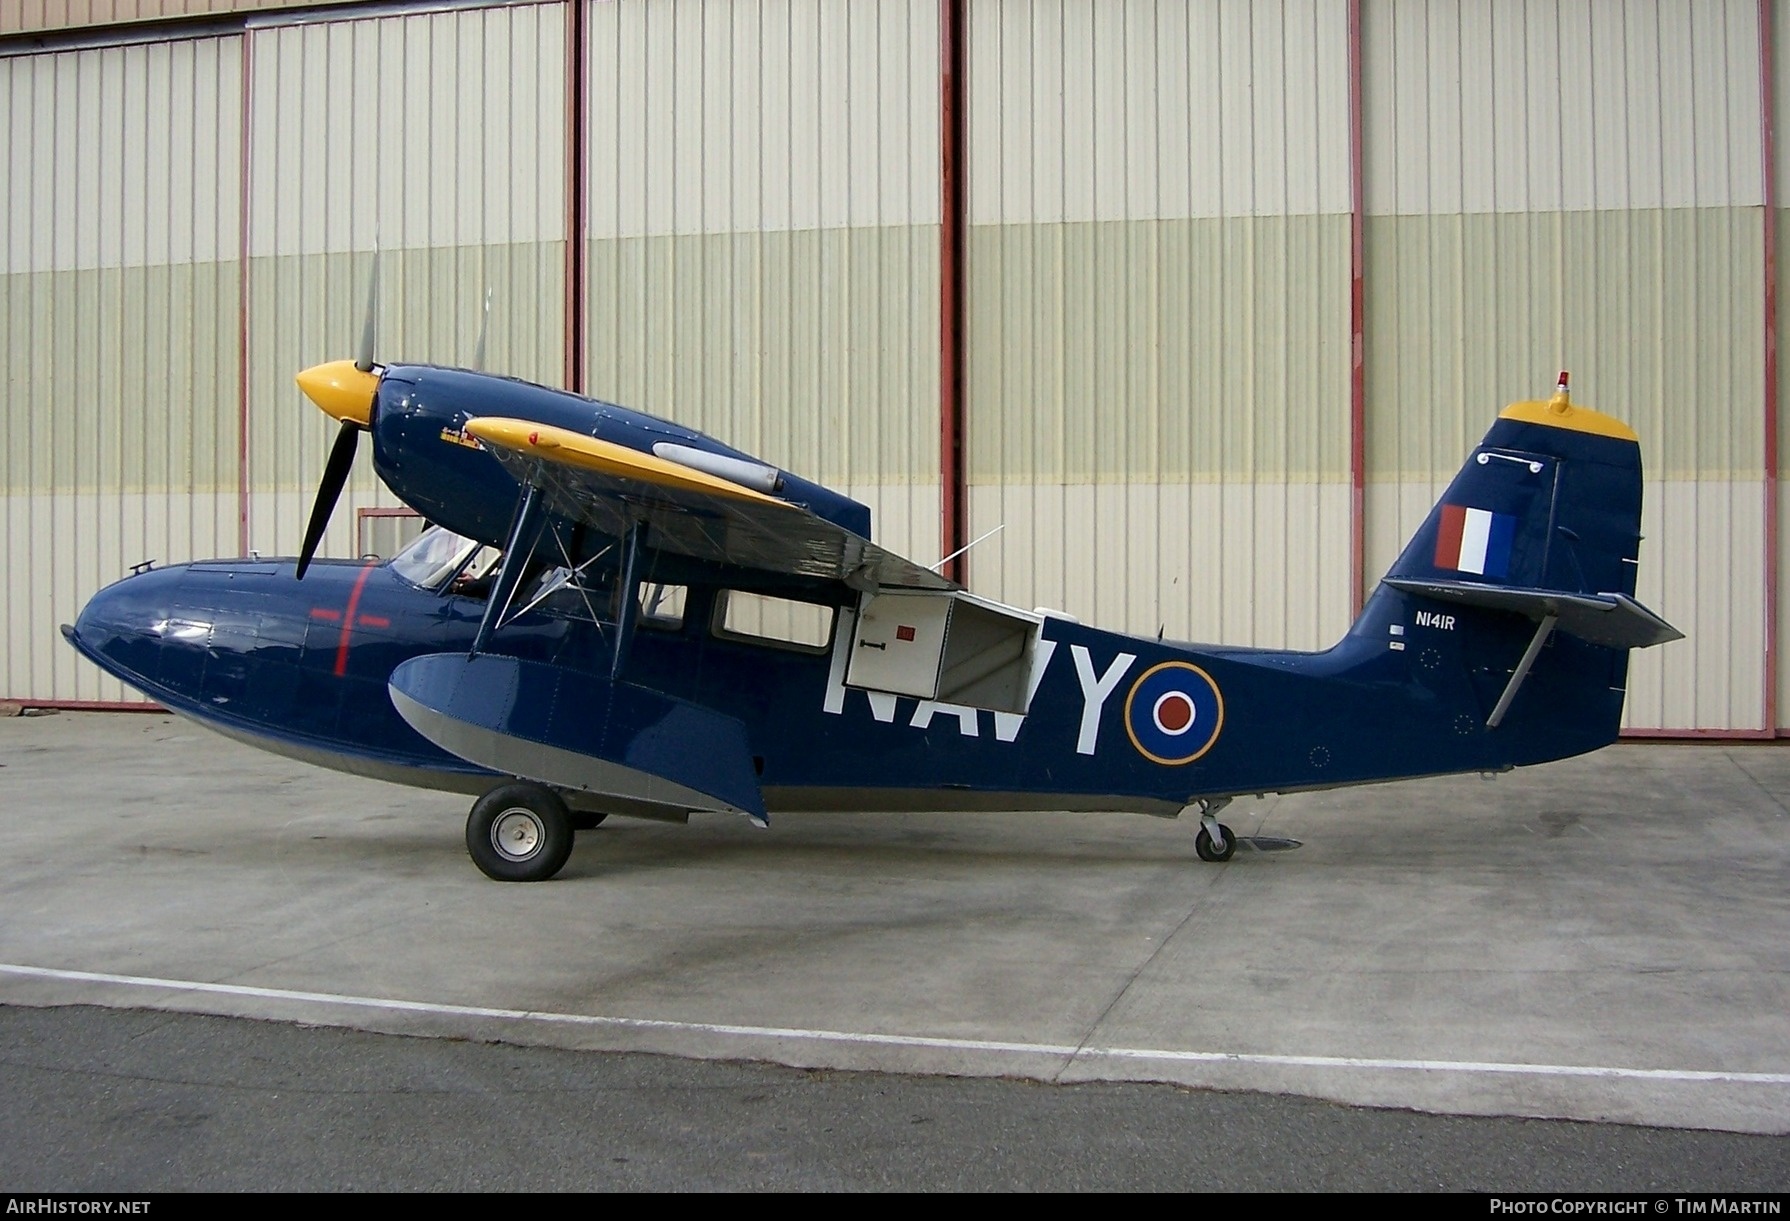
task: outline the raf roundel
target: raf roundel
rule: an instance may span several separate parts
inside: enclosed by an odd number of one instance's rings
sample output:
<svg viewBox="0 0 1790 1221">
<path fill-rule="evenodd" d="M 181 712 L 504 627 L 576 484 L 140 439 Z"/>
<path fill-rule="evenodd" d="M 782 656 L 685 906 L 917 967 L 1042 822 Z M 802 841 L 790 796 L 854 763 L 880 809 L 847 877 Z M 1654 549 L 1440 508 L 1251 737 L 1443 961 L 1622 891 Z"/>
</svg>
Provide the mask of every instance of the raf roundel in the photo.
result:
<svg viewBox="0 0 1790 1221">
<path fill-rule="evenodd" d="M 1171 661 L 1154 666 L 1139 677 L 1130 689 L 1125 708 L 1126 729 L 1133 744 L 1143 756 L 1160 765 L 1175 766 L 1192 762 L 1206 753 L 1216 741 L 1223 724 L 1223 700 L 1215 682 L 1203 669 L 1185 662 Z"/>
</svg>

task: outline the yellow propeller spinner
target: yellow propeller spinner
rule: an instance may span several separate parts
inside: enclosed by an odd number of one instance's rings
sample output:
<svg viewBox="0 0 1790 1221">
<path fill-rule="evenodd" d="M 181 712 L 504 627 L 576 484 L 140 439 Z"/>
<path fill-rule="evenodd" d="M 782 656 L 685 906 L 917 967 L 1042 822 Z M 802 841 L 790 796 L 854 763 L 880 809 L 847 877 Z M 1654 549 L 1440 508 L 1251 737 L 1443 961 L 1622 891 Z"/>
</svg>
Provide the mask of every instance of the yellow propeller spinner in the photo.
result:
<svg viewBox="0 0 1790 1221">
<path fill-rule="evenodd" d="M 302 393 L 323 411 L 338 421 L 354 423 L 364 428 L 370 425 L 373 403 L 379 380 L 377 373 L 359 368 L 356 361 L 344 359 L 319 364 L 297 374 L 295 379 Z"/>
</svg>

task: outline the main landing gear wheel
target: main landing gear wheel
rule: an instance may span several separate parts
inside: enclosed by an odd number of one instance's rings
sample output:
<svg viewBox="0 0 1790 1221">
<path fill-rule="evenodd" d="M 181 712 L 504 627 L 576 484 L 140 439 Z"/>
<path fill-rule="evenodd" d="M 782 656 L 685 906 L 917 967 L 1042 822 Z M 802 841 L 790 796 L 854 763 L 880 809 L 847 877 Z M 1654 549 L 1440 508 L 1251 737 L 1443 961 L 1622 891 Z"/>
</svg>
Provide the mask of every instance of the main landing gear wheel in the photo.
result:
<svg viewBox="0 0 1790 1221">
<path fill-rule="evenodd" d="M 1216 863 L 1227 861 L 1234 855 L 1237 840 L 1230 828 L 1218 822 L 1217 816 L 1234 798 L 1227 796 L 1200 798 L 1191 803 L 1198 808 L 1201 825 L 1195 840 L 1196 853 L 1202 861 Z"/>
<path fill-rule="evenodd" d="M 1213 837 L 1203 825 L 1197 833 L 1195 841 L 1196 854 L 1203 861 L 1217 863 L 1227 861 L 1233 856 L 1236 848 L 1236 838 L 1230 828 L 1222 824 L 1216 824 L 1223 847 L 1215 847 Z"/>
<path fill-rule="evenodd" d="M 542 881 L 553 877 L 565 864 L 573 847 L 574 821 L 560 797 L 549 789 L 528 782 L 513 782 L 491 789 L 472 806 L 465 835 L 469 853 L 480 870 L 493 880 L 521 882 Z"/>
</svg>

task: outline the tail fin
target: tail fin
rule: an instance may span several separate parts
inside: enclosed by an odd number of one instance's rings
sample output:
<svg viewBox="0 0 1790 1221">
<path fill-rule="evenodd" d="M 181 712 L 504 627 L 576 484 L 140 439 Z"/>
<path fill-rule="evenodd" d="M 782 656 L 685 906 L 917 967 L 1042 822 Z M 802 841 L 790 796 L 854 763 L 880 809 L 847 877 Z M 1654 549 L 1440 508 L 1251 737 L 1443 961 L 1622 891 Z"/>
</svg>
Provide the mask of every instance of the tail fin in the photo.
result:
<svg viewBox="0 0 1790 1221">
<path fill-rule="evenodd" d="M 1619 726 L 1628 650 L 1681 638 L 1681 633 L 1635 601 L 1642 485 L 1638 439 L 1630 428 L 1611 417 L 1571 403 L 1564 372 L 1555 395 L 1546 402 L 1517 402 L 1504 410 L 1389 572 L 1362 619 L 1380 633 L 1396 622 L 1422 626 L 1446 621 L 1482 706 L 1485 728 L 1503 738 L 1510 762 L 1530 762 L 1581 752 L 1614 740 Z"/>
</svg>

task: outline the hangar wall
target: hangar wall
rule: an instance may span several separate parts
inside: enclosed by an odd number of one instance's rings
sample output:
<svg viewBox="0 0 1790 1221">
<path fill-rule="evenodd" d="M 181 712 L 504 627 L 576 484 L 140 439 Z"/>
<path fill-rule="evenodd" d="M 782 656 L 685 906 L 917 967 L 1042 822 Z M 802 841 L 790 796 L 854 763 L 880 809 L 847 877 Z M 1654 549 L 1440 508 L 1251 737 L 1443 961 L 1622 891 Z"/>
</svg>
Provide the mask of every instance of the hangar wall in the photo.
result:
<svg viewBox="0 0 1790 1221">
<path fill-rule="evenodd" d="M 1365 5 L 1365 84 L 1369 574 L 1382 573 L 1436 498 L 1498 404 L 1515 397 L 1545 397 L 1552 369 L 1571 368 L 1578 399 L 1623 418 L 1640 433 L 1647 475 L 1639 597 L 1688 634 L 1687 641 L 1633 655 L 1627 723 L 1665 728 L 1760 729 L 1764 707 L 1763 250 L 1758 6 L 1752 2 L 1607 6 L 1538 0 L 1519 6 L 1450 3 Z"/>
<path fill-rule="evenodd" d="M 967 301 L 969 537 L 1005 526 L 971 557 L 979 591 L 1025 606 L 1049 605 L 1107 626 L 1172 637 L 1315 648 L 1335 642 L 1349 623 L 1349 350 L 1350 220 L 1346 6 L 1324 0 L 1250 6 L 1140 2 L 1096 5 L 1009 0 L 970 7 Z"/>
<path fill-rule="evenodd" d="M 968 561 L 977 591 L 1140 631 L 1271 645 L 1326 645 L 1385 566 L 1498 407 L 1573 368 L 1577 398 L 1636 423 L 1650 470 L 1642 594 L 1692 638 L 1637 657 L 1628 711 L 1633 728 L 1729 735 L 1775 731 L 1786 707 L 1778 516 L 1775 246 L 1784 169 L 1768 174 L 1762 96 L 1782 120 L 1785 28 L 1759 1 L 1490 5 L 1449 0 L 1039 0 L 554 0 L 298 6 L 263 0 L 95 0 L 84 6 L 5 6 L 0 38 L 6 417 L 11 437 L 3 502 L 9 565 L 0 694 L 40 701 L 120 698 L 53 636 L 91 591 L 138 559 L 294 549 L 332 430 L 290 387 L 291 371 L 353 348 L 375 231 L 385 251 L 380 354 L 464 362 L 492 289 L 490 369 L 583 388 L 696 425 L 872 503 L 880 539 L 925 562 L 940 552 L 949 359 L 961 356 L 967 540 L 1005 523 Z M 363 459 L 323 550 L 352 553 L 354 508 L 391 505 Z M 961 139 L 962 212 L 946 212 L 941 168 Z M 948 308 L 952 240 L 961 240 L 962 326 Z M 961 12 L 961 79 L 951 84 L 946 19 Z"/>
<path fill-rule="evenodd" d="M 472 363 L 486 292 L 491 296 L 486 369 L 556 385 L 564 380 L 565 11 L 545 4 L 250 28 L 249 45 L 247 466 L 249 546 L 269 555 L 295 553 L 337 425 L 295 393 L 292 374 L 313 364 L 353 355 L 360 341 L 373 247 L 381 247 L 377 357 L 463 365 Z M 355 555 L 355 509 L 399 506 L 362 455 L 332 519 L 320 555 Z"/>
<path fill-rule="evenodd" d="M 939 7 L 935 0 L 883 0 L 878 3 L 593 4 L 589 9 L 588 164 L 588 392 L 694 426 L 871 506 L 879 542 L 927 563 L 939 556 Z"/>
<path fill-rule="evenodd" d="M 0 369 L 4 369 L 4 482 L 0 496 L 6 551 L 0 691 L 13 696 L 89 700 L 123 699 L 124 689 L 81 659 L 56 636 L 56 623 L 70 621 L 88 595 L 143 559 L 173 560 L 236 551 L 239 429 L 239 159 L 242 76 L 241 40 L 208 38 L 0 60 L 0 202 Z"/>
</svg>

